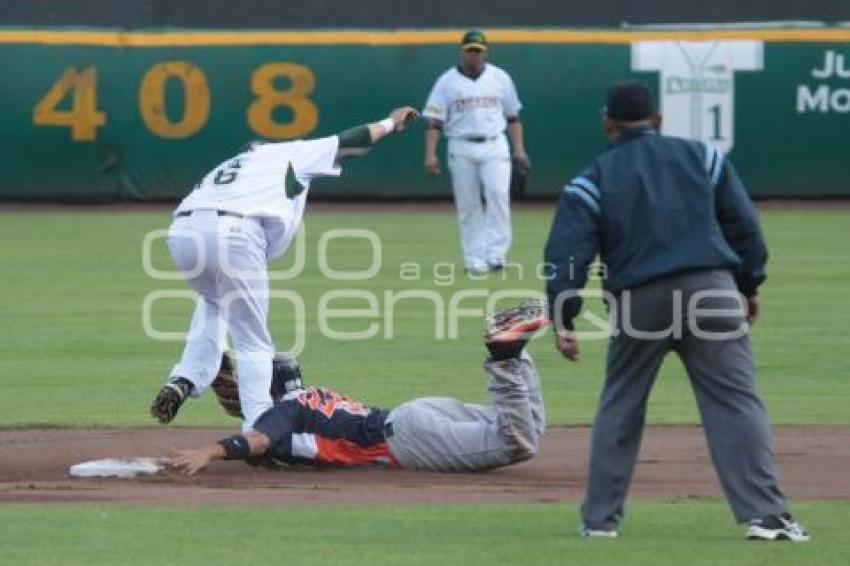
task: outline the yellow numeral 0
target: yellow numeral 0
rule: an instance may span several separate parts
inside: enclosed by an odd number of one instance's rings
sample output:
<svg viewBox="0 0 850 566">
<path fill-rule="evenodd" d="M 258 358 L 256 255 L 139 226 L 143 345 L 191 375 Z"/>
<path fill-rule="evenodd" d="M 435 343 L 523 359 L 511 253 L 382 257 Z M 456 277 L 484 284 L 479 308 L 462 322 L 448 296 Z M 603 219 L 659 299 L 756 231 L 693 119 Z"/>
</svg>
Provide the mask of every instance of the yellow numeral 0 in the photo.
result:
<svg viewBox="0 0 850 566">
<path fill-rule="evenodd" d="M 152 133 L 167 138 L 186 138 L 196 133 L 206 124 L 210 110 L 210 93 L 206 77 L 202 69 L 193 63 L 184 61 L 167 61 L 155 65 L 149 69 L 142 80 L 139 92 L 140 111 L 144 122 Z M 180 121 L 172 122 L 166 113 L 165 92 L 165 83 L 172 76 L 183 82 L 184 98 L 184 111 Z"/>
<path fill-rule="evenodd" d="M 315 89 L 315 77 L 311 70 L 303 65 L 287 62 L 276 62 L 263 65 L 254 71 L 250 84 L 252 93 L 257 97 L 247 109 L 247 119 L 250 126 L 256 133 L 264 137 L 276 139 L 286 139 L 303 137 L 315 128 L 318 122 L 318 109 L 314 102 L 307 97 Z M 291 122 L 287 123 L 274 122 L 273 115 L 274 109 L 281 106 L 291 108 L 293 115 Z M 292 82 L 288 90 L 276 90 L 274 80 L 279 77 L 286 77 Z"/>
</svg>

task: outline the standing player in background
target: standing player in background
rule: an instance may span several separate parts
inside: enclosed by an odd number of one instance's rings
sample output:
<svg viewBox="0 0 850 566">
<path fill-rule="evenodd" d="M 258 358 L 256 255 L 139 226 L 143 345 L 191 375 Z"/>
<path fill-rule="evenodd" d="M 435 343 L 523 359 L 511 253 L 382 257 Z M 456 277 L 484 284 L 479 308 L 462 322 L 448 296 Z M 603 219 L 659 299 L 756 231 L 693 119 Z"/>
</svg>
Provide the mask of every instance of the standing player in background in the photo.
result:
<svg viewBox="0 0 850 566">
<path fill-rule="evenodd" d="M 240 399 L 244 415 L 243 429 L 250 429 L 256 418 L 272 406 L 270 391 L 274 347 L 266 324 L 269 299 L 267 263 L 284 254 L 300 224 L 311 179 L 322 176 L 339 176 L 341 171 L 337 163 L 340 158 L 364 153 L 374 143 L 391 133 L 401 131 L 406 123 L 416 119 L 418 113 L 409 106 L 394 110 L 382 121 L 352 128 L 337 135 L 314 140 L 279 143 L 254 142 L 242 153 L 222 163 L 207 175 L 176 209 L 167 243 L 175 265 L 200 295 L 182 357 L 151 405 L 151 414 L 162 423 L 171 422 L 187 397 L 200 395 L 209 388 L 217 373 L 228 332 L 241 376 Z"/>
<path fill-rule="evenodd" d="M 430 120 L 426 132 L 425 169 L 433 175 L 441 173 L 436 151 L 441 129 L 448 139 L 448 160 L 457 211 L 464 265 L 467 272 L 478 273 L 504 268 L 511 240 L 510 201 L 511 153 L 503 132 L 507 126 L 513 146 L 514 159 L 527 168 L 529 162 L 524 145 L 522 124 L 519 119 L 521 106 L 513 81 L 504 70 L 485 62 L 488 46 L 485 36 L 481 31 L 469 31 L 463 37 L 461 63 L 442 74 L 433 87 L 422 115 Z"/>
</svg>

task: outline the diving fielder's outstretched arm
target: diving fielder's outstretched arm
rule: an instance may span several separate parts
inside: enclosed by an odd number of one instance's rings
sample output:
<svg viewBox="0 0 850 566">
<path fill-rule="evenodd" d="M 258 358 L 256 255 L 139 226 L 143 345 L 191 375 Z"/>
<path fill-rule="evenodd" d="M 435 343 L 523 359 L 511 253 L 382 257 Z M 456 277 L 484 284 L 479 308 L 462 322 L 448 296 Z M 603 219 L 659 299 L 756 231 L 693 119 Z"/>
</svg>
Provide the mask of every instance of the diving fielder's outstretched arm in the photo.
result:
<svg viewBox="0 0 850 566">
<path fill-rule="evenodd" d="M 337 134 L 339 141 L 338 159 L 362 155 L 381 139 L 394 132 L 401 132 L 407 124 L 417 120 L 419 115 L 415 109 L 409 106 L 405 106 L 393 110 L 387 118 L 383 120 L 354 127 Z"/>
</svg>

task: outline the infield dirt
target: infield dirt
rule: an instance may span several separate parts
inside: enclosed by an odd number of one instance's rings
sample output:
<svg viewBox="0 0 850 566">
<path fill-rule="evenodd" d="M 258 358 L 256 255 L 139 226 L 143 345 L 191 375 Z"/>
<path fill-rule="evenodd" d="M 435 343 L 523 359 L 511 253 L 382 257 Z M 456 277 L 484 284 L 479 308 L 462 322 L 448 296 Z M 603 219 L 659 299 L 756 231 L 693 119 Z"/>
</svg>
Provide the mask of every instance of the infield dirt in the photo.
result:
<svg viewBox="0 0 850 566">
<path fill-rule="evenodd" d="M 589 427 L 555 427 L 546 432 L 539 456 L 520 465 L 482 473 L 439 473 L 371 468 L 292 468 L 276 470 L 255 469 L 238 462 L 219 462 L 192 479 L 170 471 L 131 479 L 78 479 L 68 476 L 69 465 L 90 459 L 164 455 L 172 448 L 191 447 L 233 433 L 227 428 L 0 429 L 0 503 L 112 502 L 151 505 L 203 505 L 208 504 L 275 505 L 399 503 L 549 502 L 581 499 L 586 478 Z M 647 428 L 631 495 L 637 498 L 671 500 L 722 497 L 700 426 L 656 426 Z M 775 444 L 783 489 L 791 499 L 820 500 L 850 499 L 850 427 L 776 427 Z"/>
</svg>

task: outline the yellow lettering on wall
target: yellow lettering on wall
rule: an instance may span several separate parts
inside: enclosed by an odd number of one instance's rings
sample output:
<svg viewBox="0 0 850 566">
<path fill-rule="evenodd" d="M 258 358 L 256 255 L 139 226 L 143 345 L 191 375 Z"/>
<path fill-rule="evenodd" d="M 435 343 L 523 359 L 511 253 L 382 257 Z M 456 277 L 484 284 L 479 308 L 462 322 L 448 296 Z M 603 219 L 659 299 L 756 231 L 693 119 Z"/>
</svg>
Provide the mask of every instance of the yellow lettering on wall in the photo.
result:
<svg viewBox="0 0 850 566">
<path fill-rule="evenodd" d="M 151 132 L 159 136 L 173 139 L 186 138 L 198 132 L 207 122 L 210 111 L 210 92 L 206 76 L 202 69 L 193 63 L 185 61 L 167 61 L 155 65 L 148 70 L 142 80 L 139 92 L 139 102 L 141 115 L 146 125 Z M 172 77 L 182 81 L 184 96 L 184 106 L 182 118 L 172 122 L 166 111 L 165 89 L 166 81 Z"/>
<path fill-rule="evenodd" d="M 66 126 L 71 128 L 71 138 L 75 141 L 92 141 L 96 139 L 97 128 L 107 123 L 105 113 L 97 111 L 97 99 L 96 82 L 97 72 L 94 66 L 84 68 L 80 71 L 73 67 L 68 68 L 36 105 L 33 112 L 33 124 L 43 126 Z M 57 107 L 70 92 L 72 98 L 70 110 L 58 110 Z"/>
<path fill-rule="evenodd" d="M 263 65 L 255 70 L 250 81 L 251 91 L 256 97 L 247 110 L 247 119 L 250 126 L 256 133 L 266 138 L 289 139 L 303 137 L 314 129 L 318 122 L 318 109 L 315 103 L 308 98 L 315 88 L 315 76 L 307 66 L 289 62 L 274 62 Z M 274 121 L 273 112 L 277 107 L 289 107 L 292 112 L 291 122 L 281 123 Z M 281 77 L 288 78 L 291 84 L 287 90 L 277 90 L 273 81 Z"/>
</svg>

